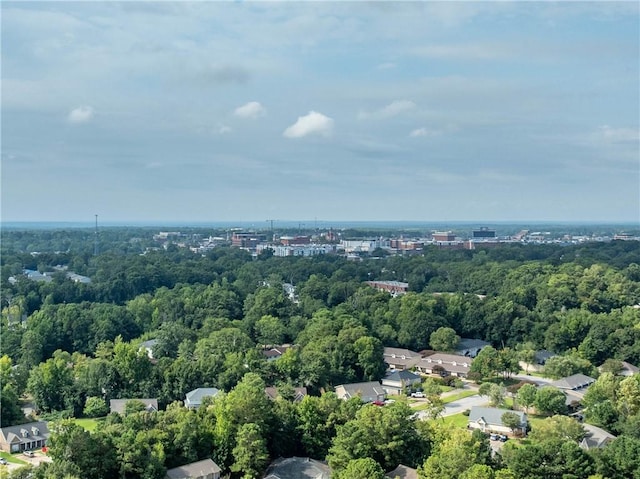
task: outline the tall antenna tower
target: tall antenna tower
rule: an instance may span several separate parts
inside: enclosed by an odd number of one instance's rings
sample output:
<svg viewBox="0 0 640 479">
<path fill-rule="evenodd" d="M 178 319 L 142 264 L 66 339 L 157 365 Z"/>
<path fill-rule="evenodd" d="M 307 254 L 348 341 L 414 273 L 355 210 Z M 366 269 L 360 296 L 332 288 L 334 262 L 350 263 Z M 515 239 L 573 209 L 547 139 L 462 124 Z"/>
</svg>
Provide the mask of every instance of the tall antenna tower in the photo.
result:
<svg viewBox="0 0 640 479">
<path fill-rule="evenodd" d="M 94 256 L 98 256 L 98 216 L 99 215 L 95 214 L 95 225 L 94 244 Z"/>
</svg>

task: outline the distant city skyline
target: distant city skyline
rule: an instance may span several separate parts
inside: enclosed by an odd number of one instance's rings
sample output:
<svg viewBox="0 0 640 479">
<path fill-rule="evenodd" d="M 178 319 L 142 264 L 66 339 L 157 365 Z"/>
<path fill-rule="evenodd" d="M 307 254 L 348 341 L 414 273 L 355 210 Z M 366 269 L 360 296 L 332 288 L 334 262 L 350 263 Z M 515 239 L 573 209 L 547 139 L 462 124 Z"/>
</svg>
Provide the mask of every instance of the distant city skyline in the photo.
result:
<svg viewBox="0 0 640 479">
<path fill-rule="evenodd" d="M 283 221 L 317 217 L 327 221 L 469 222 L 481 225 L 500 222 L 640 223 L 640 7 L 637 2 L 323 2 L 7 2 L 2 2 L 2 221 L 91 222 L 97 213 L 103 223 L 188 223 Z"/>
</svg>

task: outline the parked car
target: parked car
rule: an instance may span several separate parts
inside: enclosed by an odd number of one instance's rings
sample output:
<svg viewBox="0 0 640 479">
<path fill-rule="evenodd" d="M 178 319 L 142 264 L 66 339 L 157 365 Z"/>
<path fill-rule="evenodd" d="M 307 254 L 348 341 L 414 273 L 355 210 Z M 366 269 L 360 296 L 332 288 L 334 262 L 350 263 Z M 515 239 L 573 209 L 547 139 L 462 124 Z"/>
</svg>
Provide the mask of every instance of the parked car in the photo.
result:
<svg viewBox="0 0 640 479">
<path fill-rule="evenodd" d="M 0 465 L 7 465 L 8 463 L 6 459 L 4 458 L 0 458 Z"/>
<path fill-rule="evenodd" d="M 28 457 L 35 457 L 35 453 L 32 451 L 24 451 L 24 453 L 23 454 Z"/>
<path fill-rule="evenodd" d="M 490 440 L 494 441 L 499 439 L 499 435 L 497 434 L 490 434 Z"/>
<path fill-rule="evenodd" d="M 498 439 L 502 442 L 506 442 L 508 439 L 509 438 L 505 435 L 499 435 L 499 438 Z"/>
<path fill-rule="evenodd" d="M 425 398 L 425 396 L 423 392 L 421 391 L 415 391 L 417 392 L 412 392 L 411 395 L 412 398 Z"/>
</svg>

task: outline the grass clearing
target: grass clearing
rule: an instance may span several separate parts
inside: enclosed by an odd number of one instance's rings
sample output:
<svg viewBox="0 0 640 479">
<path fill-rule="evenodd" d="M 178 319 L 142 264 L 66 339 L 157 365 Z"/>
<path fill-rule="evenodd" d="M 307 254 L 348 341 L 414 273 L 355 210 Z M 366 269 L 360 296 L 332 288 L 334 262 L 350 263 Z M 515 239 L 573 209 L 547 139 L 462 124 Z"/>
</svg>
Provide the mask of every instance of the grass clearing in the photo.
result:
<svg viewBox="0 0 640 479">
<path fill-rule="evenodd" d="M 431 421 L 435 421 L 442 422 L 443 424 L 452 425 L 453 427 L 466 429 L 468 424 L 468 416 L 466 416 L 462 413 L 452 415 L 437 419 Z"/>
<path fill-rule="evenodd" d="M 17 458 L 16 456 L 6 452 L 0 452 L 0 457 L 1 457 L 7 460 L 7 462 L 17 464 L 23 465 L 27 465 L 28 463 L 27 462 Z"/>
<path fill-rule="evenodd" d="M 76 424 L 80 425 L 82 427 L 87 431 L 91 432 L 95 431 L 102 422 L 106 419 L 104 418 L 85 418 L 75 419 Z"/>
<path fill-rule="evenodd" d="M 465 390 L 458 393 L 442 398 L 443 403 L 447 404 L 464 398 L 473 396 L 478 394 L 477 391 L 473 390 Z"/>
</svg>

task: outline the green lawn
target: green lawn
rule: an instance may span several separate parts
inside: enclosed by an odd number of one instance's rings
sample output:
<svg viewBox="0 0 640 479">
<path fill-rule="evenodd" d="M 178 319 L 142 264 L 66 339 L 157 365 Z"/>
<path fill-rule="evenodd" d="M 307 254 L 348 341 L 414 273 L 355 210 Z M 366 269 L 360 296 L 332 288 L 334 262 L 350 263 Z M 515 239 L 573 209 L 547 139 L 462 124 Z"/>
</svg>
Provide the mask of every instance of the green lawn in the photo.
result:
<svg viewBox="0 0 640 479">
<path fill-rule="evenodd" d="M 452 425 L 457 428 L 461 428 L 466 429 L 468 424 L 468 417 L 461 413 L 441 418 L 434 420 L 441 422 L 445 424 Z"/>
<path fill-rule="evenodd" d="M 7 460 L 7 462 L 24 465 L 28 464 L 27 462 L 20 459 L 16 457 L 16 456 L 6 452 L 0 452 L 0 457 L 1 457 Z"/>
<path fill-rule="evenodd" d="M 442 398 L 443 402 L 445 404 L 453 402 L 457 400 L 476 395 L 478 391 L 472 390 L 465 390 L 458 393 Z"/>
<path fill-rule="evenodd" d="M 103 422 L 105 418 L 97 418 L 95 419 L 91 418 L 87 418 L 75 419 L 75 422 L 86 430 L 92 432 L 96 430 L 99 424 Z"/>
</svg>

